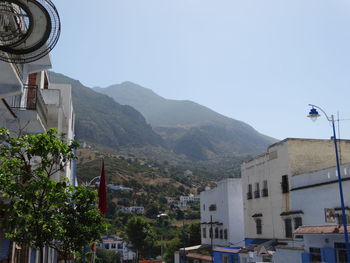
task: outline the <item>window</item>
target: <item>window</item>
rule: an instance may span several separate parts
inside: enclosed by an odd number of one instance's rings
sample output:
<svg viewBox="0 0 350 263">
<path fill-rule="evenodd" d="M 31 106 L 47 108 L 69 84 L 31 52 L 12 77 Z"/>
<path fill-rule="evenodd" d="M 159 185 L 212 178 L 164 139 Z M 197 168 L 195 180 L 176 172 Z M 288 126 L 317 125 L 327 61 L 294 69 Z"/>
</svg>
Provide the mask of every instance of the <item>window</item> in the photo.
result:
<svg viewBox="0 0 350 263">
<path fill-rule="evenodd" d="M 219 231 L 217 227 L 215 229 L 215 238 L 218 239 L 219 237 Z"/>
<path fill-rule="evenodd" d="M 267 197 L 268 195 L 268 187 L 267 180 L 264 180 L 263 183 L 262 195 L 263 197 Z"/>
<path fill-rule="evenodd" d="M 347 258 L 346 251 L 345 243 L 334 243 L 334 247 L 336 251 L 336 254 L 337 262 L 347 262 Z"/>
<path fill-rule="evenodd" d="M 202 228 L 202 234 L 203 238 L 206 238 L 207 237 L 206 232 L 206 228 L 204 228 L 206 227 Z"/>
<path fill-rule="evenodd" d="M 205 211 L 205 204 L 203 204 L 203 211 Z"/>
<path fill-rule="evenodd" d="M 285 237 L 290 238 L 292 237 L 292 220 L 290 219 L 286 219 L 284 220 L 285 224 Z"/>
<path fill-rule="evenodd" d="M 226 230 L 225 228 L 224 233 L 224 239 L 227 240 L 228 238 L 227 228 Z"/>
<path fill-rule="evenodd" d="M 288 175 L 283 175 L 282 178 L 281 186 L 282 188 L 282 193 L 288 193 L 289 191 Z"/>
<path fill-rule="evenodd" d="M 260 188 L 259 183 L 255 183 L 255 184 L 254 198 L 260 198 Z"/>
<path fill-rule="evenodd" d="M 223 239 L 223 231 L 224 230 L 220 229 L 220 239 Z"/>
<path fill-rule="evenodd" d="M 116 249 L 116 243 L 111 243 L 111 249 Z"/>
<path fill-rule="evenodd" d="M 262 221 L 261 219 L 257 219 L 255 220 L 256 226 L 256 234 L 262 234 Z"/>
<path fill-rule="evenodd" d="M 216 211 L 216 204 L 211 204 L 209 207 L 209 211 Z"/>
<path fill-rule="evenodd" d="M 227 254 L 222 254 L 222 263 L 229 263 L 229 258 Z"/>
<path fill-rule="evenodd" d="M 211 226 L 209 232 L 209 237 L 212 238 L 213 238 L 213 230 Z"/>
<path fill-rule="evenodd" d="M 252 185 L 250 184 L 248 184 L 248 188 L 247 197 L 248 201 L 250 199 L 252 199 Z"/>
<path fill-rule="evenodd" d="M 294 220 L 294 229 L 296 229 L 300 226 L 302 226 L 302 218 L 300 217 L 295 217 Z"/>
<path fill-rule="evenodd" d="M 321 249 L 319 248 L 309 248 L 310 256 L 310 263 L 318 263 L 322 262 L 321 255 Z"/>
</svg>

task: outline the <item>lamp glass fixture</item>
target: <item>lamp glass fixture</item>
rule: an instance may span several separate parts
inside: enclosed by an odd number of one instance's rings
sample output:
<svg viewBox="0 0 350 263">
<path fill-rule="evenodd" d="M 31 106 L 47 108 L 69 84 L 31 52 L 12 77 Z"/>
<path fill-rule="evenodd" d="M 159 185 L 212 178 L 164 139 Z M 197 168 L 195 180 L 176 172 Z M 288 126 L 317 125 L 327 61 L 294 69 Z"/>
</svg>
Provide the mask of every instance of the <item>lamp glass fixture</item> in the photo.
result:
<svg viewBox="0 0 350 263">
<path fill-rule="evenodd" d="M 316 109 L 314 108 L 313 107 L 310 111 L 308 116 L 306 117 L 309 117 L 314 123 L 320 115 Z"/>
</svg>

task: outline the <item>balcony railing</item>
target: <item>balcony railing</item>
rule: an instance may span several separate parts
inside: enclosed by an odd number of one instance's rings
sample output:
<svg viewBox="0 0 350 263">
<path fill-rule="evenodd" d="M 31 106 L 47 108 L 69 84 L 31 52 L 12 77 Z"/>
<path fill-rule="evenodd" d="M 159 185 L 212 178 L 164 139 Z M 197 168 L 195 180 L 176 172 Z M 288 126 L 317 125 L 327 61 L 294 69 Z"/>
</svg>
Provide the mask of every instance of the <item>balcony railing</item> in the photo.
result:
<svg viewBox="0 0 350 263">
<path fill-rule="evenodd" d="M 247 198 L 248 200 L 252 199 L 252 192 L 247 192 Z"/>
<path fill-rule="evenodd" d="M 13 97 L 9 102 L 11 108 L 15 109 L 24 110 L 32 110 L 37 111 L 37 112 L 45 126 L 46 126 L 47 123 L 48 111 L 46 106 L 42 95 L 40 90 L 37 85 L 24 85 L 23 91 L 22 95 Z"/>
<path fill-rule="evenodd" d="M 260 198 L 260 191 L 258 190 L 256 191 L 254 191 L 254 198 Z"/>
<path fill-rule="evenodd" d="M 266 188 L 264 189 L 262 189 L 262 197 L 267 197 L 268 195 L 268 189 Z"/>
</svg>

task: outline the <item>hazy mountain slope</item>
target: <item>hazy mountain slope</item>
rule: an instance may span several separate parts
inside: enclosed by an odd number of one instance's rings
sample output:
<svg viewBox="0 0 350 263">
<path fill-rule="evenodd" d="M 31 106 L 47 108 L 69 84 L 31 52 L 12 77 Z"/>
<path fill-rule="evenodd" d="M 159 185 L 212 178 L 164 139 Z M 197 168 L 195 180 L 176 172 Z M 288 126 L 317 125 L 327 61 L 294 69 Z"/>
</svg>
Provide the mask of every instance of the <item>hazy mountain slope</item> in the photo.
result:
<svg viewBox="0 0 350 263">
<path fill-rule="evenodd" d="M 147 145 L 151 145 L 155 146 L 164 144 L 161 137 L 152 130 L 151 126 L 147 124 L 143 116 L 136 110 L 130 106 L 125 105 L 121 105 L 108 96 L 98 93 L 83 85 L 78 81 L 61 74 L 50 72 L 50 81 L 53 83 L 66 83 L 72 85 L 73 104 L 76 116 L 76 131 L 77 139 L 81 139 L 89 142 L 114 148 L 125 146 L 141 147 Z"/>
<path fill-rule="evenodd" d="M 195 161 L 212 159 L 222 155 L 233 154 L 233 155 L 254 154 L 265 151 L 267 146 L 275 141 L 274 139 L 259 133 L 250 126 L 243 122 L 226 117 L 206 107 L 191 101 L 172 100 L 166 99 L 156 94 L 151 90 L 129 82 L 124 83 L 104 88 L 97 88 L 94 90 L 108 95 L 115 99 L 119 103 L 132 106 L 143 114 L 148 122 L 153 126 L 154 130 L 160 134 L 167 143 L 176 153 L 185 155 L 190 159 Z"/>
</svg>

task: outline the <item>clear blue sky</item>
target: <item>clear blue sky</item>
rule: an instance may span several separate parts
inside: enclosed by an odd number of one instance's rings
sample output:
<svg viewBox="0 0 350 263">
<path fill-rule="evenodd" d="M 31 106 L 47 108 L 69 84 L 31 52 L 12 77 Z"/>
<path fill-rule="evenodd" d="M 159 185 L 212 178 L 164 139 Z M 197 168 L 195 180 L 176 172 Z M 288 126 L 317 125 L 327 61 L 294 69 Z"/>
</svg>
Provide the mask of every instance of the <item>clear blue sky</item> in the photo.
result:
<svg viewBox="0 0 350 263">
<path fill-rule="evenodd" d="M 54 2 L 60 13 L 62 22 L 62 35 L 52 54 L 54 70 L 80 80 L 86 85 L 103 87 L 125 81 L 131 81 L 153 90 L 165 98 L 192 100 L 227 116 L 246 122 L 262 133 L 280 139 L 288 137 L 330 138 L 331 128 L 323 117 L 314 124 L 306 118 L 309 108 L 308 103 L 319 105 L 330 114 L 339 112 L 342 118 L 350 119 L 350 2 L 346 0 L 108 0 L 101 1 L 82 0 L 58 0 Z M 350 138 L 350 121 L 343 121 L 341 125 L 341 138 Z"/>
</svg>

